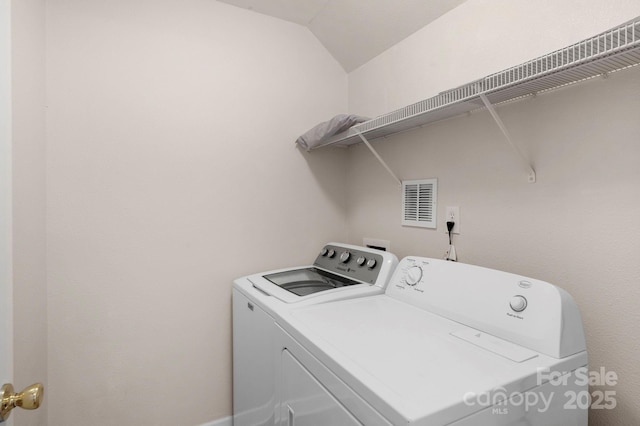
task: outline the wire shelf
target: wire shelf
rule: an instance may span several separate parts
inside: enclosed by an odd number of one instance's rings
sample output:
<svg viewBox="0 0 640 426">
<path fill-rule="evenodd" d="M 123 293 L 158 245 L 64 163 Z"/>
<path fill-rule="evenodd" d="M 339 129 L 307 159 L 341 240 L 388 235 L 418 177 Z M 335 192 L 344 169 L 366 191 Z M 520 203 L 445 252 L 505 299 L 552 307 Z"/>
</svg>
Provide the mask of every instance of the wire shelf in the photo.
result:
<svg viewBox="0 0 640 426">
<path fill-rule="evenodd" d="M 483 108 L 484 104 L 480 96 L 484 95 L 493 105 L 514 100 L 555 89 L 640 64 L 640 16 L 630 22 L 562 49 L 445 92 L 359 124 L 344 132 L 334 136 L 313 149 L 329 146 L 346 146 L 361 142 L 358 131 L 369 140 L 390 135 Z"/>
</svg>

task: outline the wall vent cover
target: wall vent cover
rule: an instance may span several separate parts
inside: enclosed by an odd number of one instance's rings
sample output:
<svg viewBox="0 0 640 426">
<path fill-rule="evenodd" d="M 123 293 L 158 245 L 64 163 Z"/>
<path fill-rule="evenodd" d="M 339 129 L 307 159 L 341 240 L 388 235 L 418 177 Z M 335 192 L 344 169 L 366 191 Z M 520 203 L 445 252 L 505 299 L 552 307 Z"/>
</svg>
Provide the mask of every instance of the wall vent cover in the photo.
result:
<svg viewBox="0 0 640 426">
<path fill-rule="evenodd" d="M 422 180 L 402 181 L 402 226 L 410 226 L 432 228 L 436 228 L 436 211 L 437 189 L 437 179 L 426 179 Z"/>
</svg>

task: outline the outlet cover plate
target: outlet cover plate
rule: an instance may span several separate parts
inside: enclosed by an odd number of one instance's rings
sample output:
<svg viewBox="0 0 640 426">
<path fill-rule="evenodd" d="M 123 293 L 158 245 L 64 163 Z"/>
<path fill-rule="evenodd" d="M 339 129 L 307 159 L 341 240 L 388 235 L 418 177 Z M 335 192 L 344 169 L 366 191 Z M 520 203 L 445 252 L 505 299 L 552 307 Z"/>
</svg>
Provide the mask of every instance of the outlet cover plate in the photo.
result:
<svg viewBox="0 0 640 426">
<path fill-rule="evenodd" d="M 460 234 L 460 210 L 459 206 L 447 206 L 445 212 L 445 225 L 444 229 L 446 233 L 448 233 L 446 225 L 446 222 L 453 221 L 455 222 L 454 226 L 452 230 L 452 234 Z"/>
</svg>

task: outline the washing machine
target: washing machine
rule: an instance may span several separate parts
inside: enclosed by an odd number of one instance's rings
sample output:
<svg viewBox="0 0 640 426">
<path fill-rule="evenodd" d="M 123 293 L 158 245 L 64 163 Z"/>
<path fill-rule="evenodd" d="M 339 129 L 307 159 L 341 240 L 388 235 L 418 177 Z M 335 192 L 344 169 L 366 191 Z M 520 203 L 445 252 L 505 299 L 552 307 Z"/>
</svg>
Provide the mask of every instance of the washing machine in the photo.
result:
<svg viewBox="0 0 640 426">
<path fill-rule="evenodd" d="M 236 279 L 233 284 L 233 412 L 234 426 L 274 425 L 280 422 L 278 404 L 279 399 L 277 379 L 280 375 L 281 364 L 280 353 L 277 342 L 281 332 L 280 322 L 284 314 L 294 307 L 301 307 L 382 294 L 399 260 L 392 253 L 375 249 L 339 243 L 330 243 L 321 248 L 313 264 L 304 266 L 292 267 L 260 273 Z"/>
<path fill-rule="evenodd" d="M 280 426 L 414 425 L 497 426 L 501 425 L 556 426 L 586 426 L 588 405 L 587 352 L 579 309 L 567 292 L 549 283 L 505 272 L 442 260 L 411 256 L 400 262 L 383 295 L 290 309 L 279 323 L 280 376 L 277 381 Z"/>
</svg>

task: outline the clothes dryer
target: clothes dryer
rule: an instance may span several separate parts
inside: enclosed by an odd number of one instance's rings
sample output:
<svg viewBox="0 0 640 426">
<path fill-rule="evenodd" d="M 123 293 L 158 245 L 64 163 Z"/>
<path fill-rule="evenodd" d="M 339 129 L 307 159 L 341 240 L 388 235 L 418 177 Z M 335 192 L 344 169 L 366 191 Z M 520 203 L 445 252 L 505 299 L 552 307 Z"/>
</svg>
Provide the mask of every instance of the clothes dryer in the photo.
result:
<svg viewBox="0 0 640 426">
<path fill-rule="evenodd" d="M 495 426 L 506 425 L 551 426 L 587 426 L 587 407 L 582 402 L 588 400 L 587 357 L 584 333 L 578 308 L 568 293 L 550 283 L 509 273 L 447 261 L 412 256 L 402 259 L 383 295 L 291 309 L 281 319 L 278 347 L 282 367 L 278 381 L 281 426 L 354 425 L 416 425 Z"/>
</svg>

